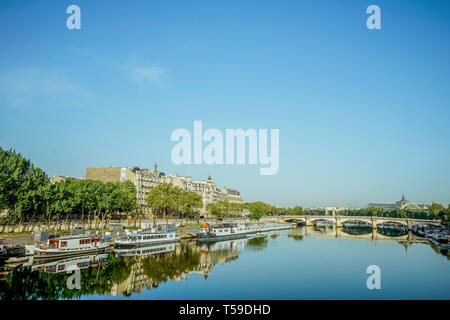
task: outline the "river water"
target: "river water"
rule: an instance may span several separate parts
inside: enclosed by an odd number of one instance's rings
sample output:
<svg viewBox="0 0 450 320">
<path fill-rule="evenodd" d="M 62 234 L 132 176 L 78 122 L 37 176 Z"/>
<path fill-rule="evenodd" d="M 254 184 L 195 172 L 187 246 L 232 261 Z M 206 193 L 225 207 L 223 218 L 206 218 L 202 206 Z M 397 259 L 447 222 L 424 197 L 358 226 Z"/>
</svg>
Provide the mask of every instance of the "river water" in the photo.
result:
<svg viewBox="0 0 450 320">
<path fill-rule="evenodd" d="M 199 244 L 192 242 L 154 246 L 132 251 L 128 250 L 55 261 L 29 261 L 19 266 L 3 266 L 0 283 L 0 299 L 450 299 L 450 259 L 448 253 L 410 234 L 397 237 L 367 231 L 357 232 L 347 232 L 330 228 L 320 230 L 313 227 L 300 227 L 294 230 L 281 231 L 250 238 L 218 242 L 210 244 Z M 372 275 L 365 272 L 371 264 L 380 268 L 380 289 L 368 290 L 367 279 Z M 79 290 L 67 270 L 71 264 L 80 267 Z"/>
</svg>

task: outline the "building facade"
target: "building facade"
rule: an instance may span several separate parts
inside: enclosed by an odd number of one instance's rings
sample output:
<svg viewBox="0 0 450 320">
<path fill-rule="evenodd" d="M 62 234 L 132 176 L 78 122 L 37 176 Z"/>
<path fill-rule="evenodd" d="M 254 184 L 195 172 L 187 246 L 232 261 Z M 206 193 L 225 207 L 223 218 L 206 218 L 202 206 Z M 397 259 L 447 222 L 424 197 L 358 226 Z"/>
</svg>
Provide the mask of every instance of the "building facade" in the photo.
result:
<svg viewBox="0 0 450 320">
<path fill-rule="evenodd" d="M 76 181 L 80 181 L 85 179 L 81 177 L 77 177 L 59 176 L 52 176 L 54 177 L 50 178 L 50 184 L 54 184 L 58 183 L 63 182 L 67 179 L 72 179 Z"/>
<path fill-rule="evenodd" d="M 418 204 L 410 201 L 406 199 L 404 195 L 403 195 L 401 199 L 398 201 L 394 203 L 382 203 L 372 202 L 368 204 L 368 207 L 377 208 L 381 208 L 386 210 L 397 209 L 414 209 L 412 210 L 426 209 L 430 208 L 430 205 L 424 204 Z"/>
<path fill-rule="evenodd" d="M 203 203 L 202 213 L 206 212 L 205 208 L 207 204 L 216 202 L 220 200 L 226 200 L 235 203 L 243 203 L 239 191 L 234 189 L 222 188 L 220 190 L 210 176 L 205 180 L 195 180 L 188 176 L 168 175 L 158 171 L 156 163 L 153 172 L 148 169 L 141 169 L 137 167 L 132 167 L 86 168 L 86 180 L 98 180 L 104 182 L 119 182 L 130 181 L 136 186 L 138 206 L 137 211 L 142 214 L 146 214 L 151 213 L 151 209 L 147 205 L 146 200 L 148 195 L 152 189 L 161 183 L 170 183 L 183 189 L 195 192 L 201 195 Z"/>
</svg>

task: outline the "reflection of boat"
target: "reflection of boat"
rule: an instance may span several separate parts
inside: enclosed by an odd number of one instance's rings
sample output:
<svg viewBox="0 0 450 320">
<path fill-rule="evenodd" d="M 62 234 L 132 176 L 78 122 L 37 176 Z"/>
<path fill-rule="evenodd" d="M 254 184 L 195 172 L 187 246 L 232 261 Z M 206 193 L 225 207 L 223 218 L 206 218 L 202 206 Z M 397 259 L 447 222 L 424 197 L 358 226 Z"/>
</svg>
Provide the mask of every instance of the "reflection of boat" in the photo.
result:
<svg viewBox="0 0 450 320">
<path fill-rule="evenodd" d="M 180 240 L 174 232 L 150 232 L 148 233 L 139 233 L 122 236 L 122 237 L 115 241 L 116 246 L 123 247 L 129 247 L 147 245 L 168 242 L 176 242 Z"/>
<path fill-rule="evenodd" d="M 154 254 L 173 252 L 175 249 L 175 243 L 166 243 L 168 244 L 159 245 L 143 246 L 127 249 L 115 249 L 114 252 L 116 256 L 123 257 L 144 256 Z"/>
<path fill-rule="evenodd" d="M 242 250 L 246 246 L 248 239 L 246 236 L 245 238 L 229 240 L 225 240 L 223 239 L 216 241 L 208 243 L 208 242 L 200 244 L 200 248 L 206 252 L 218 252 L 223 251 L 238 250 Z"/>
<path fill-rule="evenodd" d="M 258 238 L 265 237 L 269 236 L 269 232 L 257 232 L 259 233 L 249 235 L 247 238 L 249 240 L 254 238 Z"/>
<path fill-rule="evenodd" d="M 80 255 L 65 257 L 38 257 L 40 258 L 31 257 L 11 258 L 5 262 L 8 267 L 13 268 L 18 266 L 27 267 L 31 267 L 31 271 L 39 271 L 50 272 L 54 273 L 67 271 L 70 266 L 75 266 L 80 269 L 86 268 L 92 266 L 97 268 L 99 261 L 104 261 L 108 259 L 108 253 L 101 253 L 103 254 Z"/>
<path fill-rule="evenodd" d="M 79 269 L 83 269 L 91 267 L 98 267 L 99 263 L 108 259 L 108 253 L 102 253 L 104 254 L 78 256 L 62 259 L 51 259 L 45 260 L 39 259 L 39 263 L 33 263 L 31 267 L 33 271 L 39 270 L 50 273 L 66 272 L 69 268 L 69 267 L 73 266 Z"/>
<path fill-rule="evenodd" d="M 78 235 L 74 236 L 64 236 L 47 240 L 47 245 L 39 245 L 34 248 L 34 257 L 37 258 L 60 257 L 90 253 L 104 250 L 109 247 L 109 243 L 100 238 L 96 238 L 92 236 L 86 235 Z"/>
</svg>

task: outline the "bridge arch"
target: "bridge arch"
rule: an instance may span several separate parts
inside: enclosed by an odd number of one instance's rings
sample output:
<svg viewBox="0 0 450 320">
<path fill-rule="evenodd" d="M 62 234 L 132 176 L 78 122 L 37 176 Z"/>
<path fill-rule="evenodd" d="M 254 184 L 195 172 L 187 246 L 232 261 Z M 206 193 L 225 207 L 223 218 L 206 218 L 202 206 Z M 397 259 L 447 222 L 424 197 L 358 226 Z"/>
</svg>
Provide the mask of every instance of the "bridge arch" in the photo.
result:
<svg viewBox="0 0 450 320">
<path fill-rule="evenodd" d="M 317 222 L 322 221 L 328 221 L 334 223 L 336 223 L 336 219 L 334 217 L 326 216 L 319 216 L 316 218 L 310 218 L 309 221 L 314 225 L 316 225 Z"/>
<path fill-rule="evenodd" d="M 383 236 L 393 237 L 395 238 L 403 236 L 408 234 L 409 229 L 408 225 L 402 222 L 398 221 L 379 221 L 377 224 L 377 233 Z M 393 224 L 390 227 L 389 224 Z"/>
</svg>

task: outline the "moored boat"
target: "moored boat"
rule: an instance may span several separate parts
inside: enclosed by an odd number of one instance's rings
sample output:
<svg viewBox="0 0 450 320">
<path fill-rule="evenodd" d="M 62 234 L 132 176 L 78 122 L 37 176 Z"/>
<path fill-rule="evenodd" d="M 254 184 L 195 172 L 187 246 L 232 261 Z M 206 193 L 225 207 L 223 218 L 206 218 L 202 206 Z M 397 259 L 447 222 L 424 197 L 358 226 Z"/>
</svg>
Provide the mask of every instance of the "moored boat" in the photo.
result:
<svg viewBox="0 0 450 320">
<path fill-rule="evenodd" d="M 286 224 L 268 223 L 263 223 L 265 224 L 260 224 L 252 226 L 252 228 L 255 228 L 257 232 L 263 233 L 265 232 L 281 230 L 286 230 L 291 229 L 294 227 L 290 224 Z"/>
<path fill-rule="evenodd" d="M 255 229 L 249 227 L 242 223 L 224 222 L 224 223 L 216 225 L 202 224 L 202 227 L 197 235 L 198 241 L 215 241 L 227 239 L 233 239 L 243 237 L 247 235 L 255 232 Z"/>
<path fill-rule="evenodd" d="M 105 241 L 99 237 L 96 237 L 88 235 L 76 235 L 74 236 L 65 236 L 49 239 L 45 245 L 37 245 L 34 249 L 34 257 L 37 258 L 61 257 L 75 255 L 98 252 L 105 250 L 110 246 L 109 242 Z"/>
<path fill-rule="evenodd" d="M 140 246 L 160 243 L 171 242 L 176 242 L 181 239 L 177 236 L 175 232 L 149 232 L 147 233 L 140 233 L 125 235 L 121 237 L 115 241 L 116 246 L 121 247 L 127 247 Z"/>
</svg>

